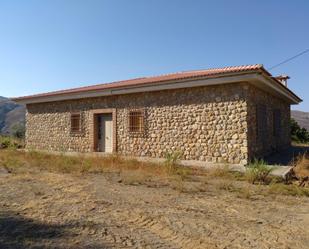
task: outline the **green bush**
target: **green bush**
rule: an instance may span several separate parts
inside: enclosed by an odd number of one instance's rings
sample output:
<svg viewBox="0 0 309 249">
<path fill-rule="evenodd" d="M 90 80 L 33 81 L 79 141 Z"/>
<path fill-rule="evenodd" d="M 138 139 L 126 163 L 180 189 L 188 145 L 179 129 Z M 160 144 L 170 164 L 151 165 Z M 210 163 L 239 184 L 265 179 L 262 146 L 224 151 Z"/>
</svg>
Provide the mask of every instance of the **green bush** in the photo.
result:
<svg viewBox="0 0 309 249">
<path fill-rule="evenodd" d="M 174 170 L 177 165 L 179 162 L 180 158 L 182 154 L 182 153 L 178 151 L 174 151 L 172 152 L 167 152 L 165 156 L 165 163 L 166 167 L 170 170 Z"/>
<path fill-rule="evenodd" d="M 0 147 L 3 148 L 9 148 L 11 145 L 11 140 L 7 137 L 0 137 Z"/>
<path fill-rule="evenodd" d="M 254 160 L 247 168 L 245 175 L 246 178 L 250 183 L 255 184 L 256 182 L 265 184 L 268 183 L 269 183 L 269 175 L 273 169 L 274 168 L 269 167 L 263 160 Z"/>
<path fill-rule="evenodd" d="M 16 149 L 21 148 L 25 145 L 22 144 L 24 144 L 22 140 L 14 138 L 7 136 L 0 136 L 0 149 Z"/>
<path fill-rule="evenodd" d="M 18 123 L 20 124 L 16 124 L 11 128 L 11 132 L 14 137 L 20 139 L 24 139 L 25 135 L 25 125 L 23 124 Z"/>
<path fill-rule="evenodd" d="M 309 143 L 309 133 L 305 128 L 301 128 L 298 124 L 294 119 L 291 119 L 290 123 L 291 129 L 291 137 L 294 142 L 303 143 Z"/>
</svg>

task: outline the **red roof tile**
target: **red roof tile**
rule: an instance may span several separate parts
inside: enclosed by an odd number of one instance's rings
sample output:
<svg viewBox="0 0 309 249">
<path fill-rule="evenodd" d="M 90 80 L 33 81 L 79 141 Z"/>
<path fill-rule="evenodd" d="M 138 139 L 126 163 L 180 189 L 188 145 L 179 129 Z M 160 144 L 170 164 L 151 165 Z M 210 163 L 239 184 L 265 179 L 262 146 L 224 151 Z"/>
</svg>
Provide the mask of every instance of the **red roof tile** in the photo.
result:
<svg viewBox="0 0 309 249">
<path fill-rule="evenodd" d="M 110 89 L 121 87 L 126 87 L 142 85 L 152 83 L 158 83 L 168 81 L 180 80 L 189 79 L 211 77 L 223 74 L 242 72 L 251 71 L 262 70 L 270 75 L 263 67 L 261 64 L 256 64 L 254 65 L 249 65 L 228 67 L 208 69 L 205 70 L 187 71 L 156 76 L 139 78 L 129 80 L 119 81 L 108 83 L 103 83 L 95 85 L 88 86 L 63 90 L 44 93 L 14 98 L 12 99 L 17 101 L 19 100 L 35 98 L 40 97 L 45 97 L 66 94 L 93 91 L 101 90 Z"/>
</svg>

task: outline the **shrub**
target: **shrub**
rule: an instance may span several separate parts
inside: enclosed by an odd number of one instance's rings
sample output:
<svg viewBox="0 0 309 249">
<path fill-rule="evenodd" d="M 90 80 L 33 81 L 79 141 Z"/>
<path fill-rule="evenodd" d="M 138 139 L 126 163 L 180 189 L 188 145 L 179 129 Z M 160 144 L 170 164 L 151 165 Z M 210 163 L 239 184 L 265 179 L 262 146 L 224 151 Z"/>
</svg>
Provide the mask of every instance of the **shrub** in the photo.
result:
<svg viewBox="0 0 309 249">
<path fill-rule="evenodd" d="M 0 148 L 5 148 L 3 149 L 11 147 L 11 140 L 7 137 L 1 137 L 0 140 Z"/>
<path fill-rule="evenodd" d="M 0 149 L 6 149 L 11 148 L 15 149 L 18 148 L 22 148 L 23 146 L 23 141 L 19 139 L 14 138 L 7 136 L 0 136 Z"/>
<path fill-rule="evenodd" d="M 245 174 L 246 179 L 251 183 L 254 184 L 257 182 L 262 183 L 264 184 L 269 183 L 269 175 L 273 169 L 266 164 L 263 160 L 254 160 L 253 163 L 249 164 Z"/>
<path fill-rule="evenodd" d="M 11 132 L 12 134 L 15 138 L 24 139 L 25 137 L 25 125 L 21 123 L 20 123 L 13 125 L 13 127 L 11 128 Z"/>
<path fill-rule="evenodd" d="M 307 181 L 308 184 L 309 178 L 309 158 L 308 154 L 304 153 L 304 154 L 298 156 L 295 164 L 293 168 L 293 172 L 295 177 L 300 181 L 300 186 L 305 186 Z"/>
<path fill-rule="evenodd" d="M 90 160 L 85 158 L 84 160 L 81 160 L 81 171 L 80 169 L 81 173 L 83 173 L 90 172 L 92 167 L 95 167 L 95 164 Z"/>
<path fill-rule="evenodd" d="M 298 124 L 294 119 L 291 119 L 290 123 L 291 129 L 291 137 L 293 141 L 300 143 L 309 143 L 309 133 L 305 128 L 301 128 Z"/>
<path fill-rule="evenodd" d="M 166 152 L 164 165 L 166 166 L 167 173 L 170 175 L 174 175 L 176 176 L 182 181 L 187 178 L 188 178 L 188 176 L 192 174 L 192 168 L 181 166 L 179 164 L 182 153 L 180 151 L 176 151 L 174 152 L 168 152 L 167 154 Z"/>
<path fill-rule="evenodd" d="M 178 151 L 173 151 L 175 152 L 167 152 L 165 156 L 165 164 L 169 171 L 171 171 L 175 170 L 175 168 L 178 164 L 180 160 L 180 158 L 182 154 L 182 153 Z"/>
</svg>

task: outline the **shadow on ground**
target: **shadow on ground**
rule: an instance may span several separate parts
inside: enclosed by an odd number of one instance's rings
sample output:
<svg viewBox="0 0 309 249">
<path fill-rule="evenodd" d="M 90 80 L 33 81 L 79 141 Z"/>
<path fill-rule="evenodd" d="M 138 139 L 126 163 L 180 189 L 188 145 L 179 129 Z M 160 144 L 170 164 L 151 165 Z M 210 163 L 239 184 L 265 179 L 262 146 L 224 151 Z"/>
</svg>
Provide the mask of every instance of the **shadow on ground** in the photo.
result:
<svg viewBox="0 0 309 249">
<path fill-rule="evenodd" d="M 264 159 L 266 163 L 272 165 L 276 165 L 291 166 L 298 156 L 305 153 L 309 153 L 309 146 L 292 145 L 290 148 L 283 150 L 282 151 L 273 153 L 268 156 L 267 155 Z"/>
<path fill-rule="evenodd" d="M 69 245 L 69 240 L 78 235 L 70 231 L 79 225 L 60 225 L 50 224 L 44 223 L 37 221 L 24 217 L 18 213 L 10 212 L 0 212 L 0 249 L 12 249 L 57 248 L 83 248 L 78 246 L 73 247 Z M 101 245 L 87 245 L 87 248 L 107 248 Z"/>
</svg>

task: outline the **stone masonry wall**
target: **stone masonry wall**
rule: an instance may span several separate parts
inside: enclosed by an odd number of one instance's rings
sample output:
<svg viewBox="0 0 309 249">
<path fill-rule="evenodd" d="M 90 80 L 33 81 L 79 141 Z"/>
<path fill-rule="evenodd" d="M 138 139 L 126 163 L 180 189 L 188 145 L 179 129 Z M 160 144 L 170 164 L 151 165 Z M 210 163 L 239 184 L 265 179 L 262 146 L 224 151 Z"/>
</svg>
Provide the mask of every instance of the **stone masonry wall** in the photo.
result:
<svg viewBox="0 0 309 249">
<path fill-rule="evenodd" d="M 290 105 L 286 102 L 255 87 L 248 84 L 248 125 L 248 136 L 249 160 L 261 157 L 271 153 L 275 151 L 282 150 L 290 145 Z M 257 110 L 257 106 L 262 104 L 262 105 L 266 106 L 266 121 L 267 125 L 266 129 L 266 138 L 264 141 L 258 138 L 257 129 L 257 118 L 256 114 Z M 281 118 L 280 126 L 281 126 L 280 132 L 277 134 L 274 133 L 274 123 L 273 114 L 275 110 L 280 110 Z"/>
<path fill-rule="evenodd" d="M 116 108 L 117 122 L 117 152 L 124 155 L 156 157 L 163 157 L 167 151 L 182 151 L 182 159 L 191 160 L 199 160 L 213 162 L 246 163 L 248 159 L 247 122 L 247 107 L 248 85 L 244 83 L 235 84 L 171 90 L 94 98 L 35 104 L 27 105 L 26 124 L 26 145 L 28 149 L 87 152 L 92 151 L 91 131 L 90 127 L 92 119 L 91 110 L 97 109 Z M 145 134 L 134 136 L 128 132 L 128 111 L 133 108 L 142 108 L 145 112 Z M 78 135 L 71 135 L 70 130 L 70 112 L 82 111 L 82 133 Z"/>
</svg>

